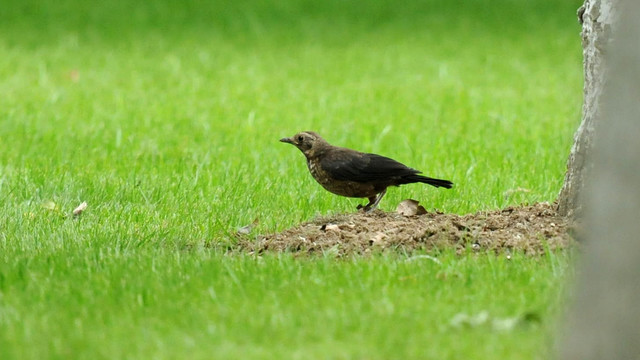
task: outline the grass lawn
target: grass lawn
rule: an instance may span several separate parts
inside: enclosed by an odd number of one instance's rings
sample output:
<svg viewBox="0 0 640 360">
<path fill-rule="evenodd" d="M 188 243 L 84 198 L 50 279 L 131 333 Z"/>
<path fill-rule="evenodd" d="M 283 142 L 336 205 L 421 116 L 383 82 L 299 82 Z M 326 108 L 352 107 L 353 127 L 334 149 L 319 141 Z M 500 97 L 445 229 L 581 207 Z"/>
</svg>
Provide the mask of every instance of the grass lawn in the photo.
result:
<svg viewBox="0 0 640 360">
<path fill-rule="evenodd" d="M 548 359 L 568 280 L 573 272 L 571 254 L 557 252 L 538 259 L 521 256 L 433 253 L 440 262 L 390 253 L 366 258 L 297 258 L 284 254 L 261 257 L 224 254 L 238 227 L 260 221 L 253 234 L 274 232 L 321 214 L 353 211 L 362 200 L 335 197 L 312 181 L 301 153 L 277 140 L 301 130 L 315 130 L 334 144 L 387 155 L 433 176 L 452 180 L 457 186 L 450 192 L 413 184 L 389 190 L 380 208 L 391 211 L 402 198 L 419 199 L 427 208 L 460 214 L 526 202 L 553 201 L 561 186 L 572 135 L 579 120 L 582 72 L 579 27 L 574 13 L 581 1 L 388 1 L 239 1 L 235 2 L 110 0 L 106 2 L 7 0 L 0 11 L 0 281 L 0 358 L 211 358 Z M 487 315 L 489 319 L 455 325 L 456 314 Z M 65 216 L 84 200 L 89 207 L 78 221 Z M 535 319 L 507 329 L 495 324 L 529 318 Z"/>
</svg>

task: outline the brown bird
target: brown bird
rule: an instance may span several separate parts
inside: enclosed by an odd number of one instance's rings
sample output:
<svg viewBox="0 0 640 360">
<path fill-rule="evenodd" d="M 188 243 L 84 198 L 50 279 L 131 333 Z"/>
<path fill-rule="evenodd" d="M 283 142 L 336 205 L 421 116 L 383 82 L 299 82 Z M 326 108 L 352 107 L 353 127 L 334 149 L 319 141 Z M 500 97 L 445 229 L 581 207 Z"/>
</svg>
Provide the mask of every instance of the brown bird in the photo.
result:
<svg viewBox="0 0 640 360">
<path fill-rule="evenodd" d="M 294 145 L 305 155 L 309 170 L 314 179 L 327 190 L 335 194 L 347 197 L 368 198 L 369 202 L 366 206 L 359 205 L 358 209 L 363 208 L 367 212 L 374 210 L 386 192 L 387 187 L 419 182 L 424 183 L 437 187 L 452 188 L 452 181 L 431 178 L 420 175 L 420 171 L 408 167 L 392 159 L 386 157 L 331 145 L 315 132 L 309 131 L 303 131 L 289 138 L 283 138 L 279 141 Z"/>
</svg>

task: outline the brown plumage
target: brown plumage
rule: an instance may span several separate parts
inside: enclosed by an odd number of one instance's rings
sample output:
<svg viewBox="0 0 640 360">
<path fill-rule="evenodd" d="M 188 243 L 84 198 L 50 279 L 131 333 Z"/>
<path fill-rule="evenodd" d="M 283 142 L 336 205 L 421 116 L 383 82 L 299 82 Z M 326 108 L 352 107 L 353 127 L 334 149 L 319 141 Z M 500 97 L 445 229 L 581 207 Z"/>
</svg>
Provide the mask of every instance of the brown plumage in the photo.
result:
<svg viewBox="0 0 640 360">
<path fill-rule="evenodd" d="M 327 190 L 335 194 L 347 197 L 368 198 L 369 202 L 363 209 L 368 212 L 375 209 L 386 192 L 387 187 L 419 182 L 428 184 L 437 187 L 452 188 L 452 181 L 431 178 L 420 175 L 420 171 L 408 167 L 390 158 L 374 154 L 361 152 L 331 145 L 315 132 L 305 131 L 297 134 L 290 138 L 283 138 L 279 141 L 294 145 L 305 155 L 309 170 L 314 179 Z M 359 204 L 358 209 L 363 208 Z"/>
</svg>

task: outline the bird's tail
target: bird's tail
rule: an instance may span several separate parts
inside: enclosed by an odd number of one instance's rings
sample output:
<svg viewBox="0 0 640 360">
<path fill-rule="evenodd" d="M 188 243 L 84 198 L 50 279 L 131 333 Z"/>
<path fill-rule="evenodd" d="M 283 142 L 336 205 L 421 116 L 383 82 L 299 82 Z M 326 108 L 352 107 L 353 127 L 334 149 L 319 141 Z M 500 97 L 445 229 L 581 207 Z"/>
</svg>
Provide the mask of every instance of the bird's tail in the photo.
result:
<svg viewBox="0 0 640 360">
<path fill-rule="evenodd" d="M 412 175 L 406 176 L 401 179 L 401 184 L 406 184 L 419 182 L 428 184 L 437 187 L 452 188 L 453 184 L 450 180 L 437 179 L 428 177 L 420 175 L 414 174 L 416 175 Z"/>
</svg>

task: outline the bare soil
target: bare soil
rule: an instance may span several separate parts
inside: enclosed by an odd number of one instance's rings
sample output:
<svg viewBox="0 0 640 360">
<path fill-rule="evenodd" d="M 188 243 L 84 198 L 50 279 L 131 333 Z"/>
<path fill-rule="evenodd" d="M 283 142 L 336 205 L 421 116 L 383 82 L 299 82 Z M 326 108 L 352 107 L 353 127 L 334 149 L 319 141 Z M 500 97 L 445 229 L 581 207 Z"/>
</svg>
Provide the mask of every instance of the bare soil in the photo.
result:
<svg viewBox="0 0 640 360">
<path fill-rule="evenodd" d="M 534 204 L 464 215 L 438 213 L 428 213 L 420 215 L 405 216 L 397 212 L 384 212 L 379 210 L 369 213 L 360 212 L 321 217 L 275 234 L 250 238 L 242 237 L 239 242 L 237 250 L 254 253 L 271 252 L 290 252 L 300 254 L 325 254 L 329 253 L 339 256 L 354 254 L 366 254 L 383 251 L 396 251 L 408 253 L 438 249 L 454 249 L 459 253 L 470 251 L 481 252 L 485 251 L 504 252 L 517 251 L 533 255 L 543 254 L 545 251 L 566 248 L 575 242 L 571 235 L 573 226 L 567 219 L 558 215 L 555 204 L 543 203 Z"/>
</svg>

